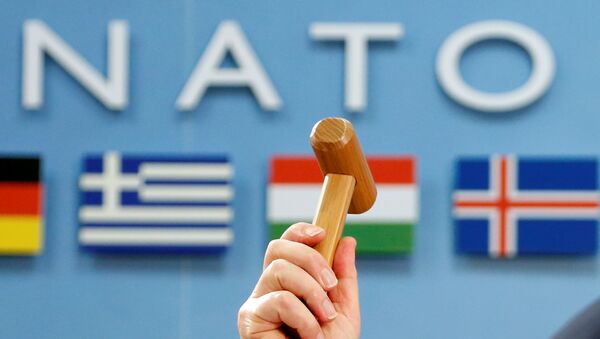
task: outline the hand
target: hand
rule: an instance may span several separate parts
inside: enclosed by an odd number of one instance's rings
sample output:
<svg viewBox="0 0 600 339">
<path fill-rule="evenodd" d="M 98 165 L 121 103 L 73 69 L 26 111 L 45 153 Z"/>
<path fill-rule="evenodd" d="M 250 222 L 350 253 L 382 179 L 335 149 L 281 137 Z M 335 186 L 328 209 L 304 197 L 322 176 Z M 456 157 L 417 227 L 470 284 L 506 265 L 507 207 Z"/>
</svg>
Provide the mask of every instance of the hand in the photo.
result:
<svg viewBox="0 0 600 339">
<path fill-rule="evenodd" d="M 266 251 L 262 275 L 248 300 L 241 306 L 238 316 L 238 329 L 242 339 L 272 339 L 298 337 L 305 339 L 358 339 L 360 332 L 360 316 L 357 274 L 355 266 L 355 254 L 356 242 L 353 238 L 347 237 L 340 240 L 335 256 L 332 271 L 322 256 L 312 248 L 324 239 L 325 231 L 319 227 L 304 223 L 298 223 L 289 227 L 280 239 L 271 241 Z"/>
</svg>

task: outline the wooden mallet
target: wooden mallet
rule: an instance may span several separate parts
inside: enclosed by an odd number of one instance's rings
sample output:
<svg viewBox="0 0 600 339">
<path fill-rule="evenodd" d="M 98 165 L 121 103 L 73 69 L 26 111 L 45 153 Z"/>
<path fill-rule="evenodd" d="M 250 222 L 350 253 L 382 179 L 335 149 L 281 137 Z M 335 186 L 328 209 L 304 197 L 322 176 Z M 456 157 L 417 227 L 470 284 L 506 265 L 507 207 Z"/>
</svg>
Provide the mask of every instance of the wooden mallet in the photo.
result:
<svg viewBox="0 0 600 339">
<path fill-rule="evenodd" d="M 319 166 L 325 177 L 313 224 L 326 229 L 326 238 L 315 248 L 328 262 L 331 267 L 338 242 L 342 234 L 347 213 L 360 214 L 369 210 L 375 201 L 377 193 L 375 183 L 351 123 L 343 118 L 326 118 L 315 124 L 310 136 L 310 142 L 319 164 Z"/>
</svg>

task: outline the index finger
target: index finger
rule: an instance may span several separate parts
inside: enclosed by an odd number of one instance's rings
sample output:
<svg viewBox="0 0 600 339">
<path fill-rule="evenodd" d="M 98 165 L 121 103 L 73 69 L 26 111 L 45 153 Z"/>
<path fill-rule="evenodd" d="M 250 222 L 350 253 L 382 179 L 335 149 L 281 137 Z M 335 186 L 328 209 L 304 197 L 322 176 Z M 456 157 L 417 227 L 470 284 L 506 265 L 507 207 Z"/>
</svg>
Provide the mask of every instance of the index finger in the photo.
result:
<svg viewBox="0 0 600 339">
<path fill-rule="evenodd" d="M 323 240 L 325 236 L 325 230 L 318 226 L 304 222 L 300 222 L 292 225 L 284 232 L 280 238 L 281 239 L 302 243 L 311 247 L 315 246 Z"/>
</svg>

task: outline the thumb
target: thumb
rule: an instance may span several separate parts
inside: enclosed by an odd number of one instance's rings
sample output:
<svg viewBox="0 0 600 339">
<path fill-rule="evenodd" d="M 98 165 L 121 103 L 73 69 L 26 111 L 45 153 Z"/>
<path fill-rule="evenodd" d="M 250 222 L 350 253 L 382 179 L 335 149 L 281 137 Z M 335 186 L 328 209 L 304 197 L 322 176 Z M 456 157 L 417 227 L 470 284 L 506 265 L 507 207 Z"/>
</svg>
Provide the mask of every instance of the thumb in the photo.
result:
<svg viewBox="0 0 600 339">
<path fill-rule="evenodd" d="M 355 263 L 356 240 L 351 237 L 344 237 L 339 241 L 332 268 L 338 279 L 338 285 L 333 289 L 329 293 L 331 299 L 336 305 L 339 311 L 346 315 L 350 319 L 354 322 L 360 324 L 360 315 L 359 298 L 357 274 Z"/>
</svg>

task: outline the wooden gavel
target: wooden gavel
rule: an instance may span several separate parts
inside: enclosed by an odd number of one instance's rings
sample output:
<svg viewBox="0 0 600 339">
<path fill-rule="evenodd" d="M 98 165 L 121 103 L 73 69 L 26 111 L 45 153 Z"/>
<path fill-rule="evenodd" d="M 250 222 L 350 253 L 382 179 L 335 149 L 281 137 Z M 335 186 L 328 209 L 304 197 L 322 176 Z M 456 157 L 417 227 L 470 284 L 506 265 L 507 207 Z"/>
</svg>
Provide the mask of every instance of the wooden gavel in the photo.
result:
<svg viewBox="0 0 600 339">
<path fill-rule="evenodd" d="M 343 231 L 347 213 L 360 214 L 369 210 L 376 200 L 377 193 L 375 183 L 351 123 L 343 118 L 326 118 L 315 124 L 310 136 L 310 142 L 319 164 L 321 170 L 325 177 L 313 224 L 326 229 L 326 238 L 315 248 L 328 262 L 331 267 L 339 239 Z"/>
</svg>

